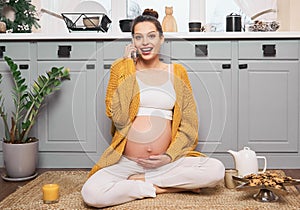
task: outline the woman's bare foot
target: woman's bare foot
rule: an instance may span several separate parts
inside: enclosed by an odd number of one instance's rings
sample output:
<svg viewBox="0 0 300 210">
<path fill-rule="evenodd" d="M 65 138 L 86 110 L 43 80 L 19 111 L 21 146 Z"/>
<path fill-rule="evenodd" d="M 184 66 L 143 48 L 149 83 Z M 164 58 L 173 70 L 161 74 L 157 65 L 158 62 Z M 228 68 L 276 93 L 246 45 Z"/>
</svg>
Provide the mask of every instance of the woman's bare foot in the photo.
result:
<svg viewBox="0 0 300 210">
<path fill-rule="evenodd" d="M 179 192 L 189 191 L 199 194 L 201 190 L 200 188 L 192 189 L 173 188 L 169 187 L 171 188 L 162 188 L 155 185 L 152 186 L 154 186 L 156 190 L 156 194 L 168 193 L 172 193 Z M 135 174 L 131 175 L 126 179 L 131 180 L 136 180 L 145 181 L 145 175 L 143 174 Z"/>
<path fill-rule="evenodd" d="M 191 189 L 190 191 L 194 193 L 198 194 L 202 191 L 201 190 L 200 188 L 195 188 L 197 189 Z"/>
</svg>

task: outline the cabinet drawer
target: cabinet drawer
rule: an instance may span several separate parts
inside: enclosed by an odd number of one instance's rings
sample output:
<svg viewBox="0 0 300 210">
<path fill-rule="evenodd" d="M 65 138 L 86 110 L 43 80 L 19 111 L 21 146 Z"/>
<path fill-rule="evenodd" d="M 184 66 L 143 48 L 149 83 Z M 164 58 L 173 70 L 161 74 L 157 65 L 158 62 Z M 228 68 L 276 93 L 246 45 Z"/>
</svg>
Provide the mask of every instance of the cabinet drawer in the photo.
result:
<svg viewBox="0 0 300 210">
<path fill-rule="evenodd" d="M 126 40 L 128 41 L 120 41 L 104 42 L 103 53 L 104 59 L 109 60 L 115 60 L 115 59 L 123 57 L 126 45 L 130 44 L 131 40 Z"/>
<path fill-rule="evenodd" d="M 231 59 L 231 43 L 228 41 L 213 41 L 215 42 L 207 41 L 172 41 L 171 46 L 171 58 L 174 59 Z"/>
<path fill-rule="evenodd" d="M 24 43 L 14 42 L 8 43 L 0 42 L 0 59 L 1 59 L 5 56 L 11 57 L 14 60 L 30 60 L 30 43 Z"/>
<path fill-rule="evenodd" d="M 119 58 L 123 57 L 125 50 L 126 45 L 127 45 L 131 43 L 131 40 L 126 40 L 124 41 L 118 41 L 108 42 L 104 42 L 104 48 L 103 52 L 104 60 L 115 60 Z M 166 62 L 170 61 L 169 60 L 170 52 L 170 43 L 169 41 L 165 41 L 163 45 L 161 47 L 160 54 L 161 54 L 160 58 Z"/>
<path fill-rule="evenodd" d="M 298 59 L 299 51 L 298 41 L 286 40 L 279 41 L 269 40 L 260 41 L 254 40 L 256 41 L 240 41 L 239 44 L 239 59 Z"/>
<path fill-rule="evenodd" d="M 96 59 L 96 52 L 97 54 L 96 47 L 96 42 L 38 42 L 37 45 L 38 53 L 37 58 L 38 56 L 38 60 L 60 59 L 86 60 L 89 59 Z"/>
</svg>

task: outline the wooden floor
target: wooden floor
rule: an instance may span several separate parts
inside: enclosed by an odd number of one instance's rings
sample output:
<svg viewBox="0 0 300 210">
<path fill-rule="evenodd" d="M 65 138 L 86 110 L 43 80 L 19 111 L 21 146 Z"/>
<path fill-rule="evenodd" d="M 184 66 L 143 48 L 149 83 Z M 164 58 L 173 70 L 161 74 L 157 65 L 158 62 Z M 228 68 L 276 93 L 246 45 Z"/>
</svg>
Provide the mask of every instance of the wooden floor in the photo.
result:
<svg viewBox="0 0 300 210">
<path fill-rule="evenodd" d="M 4 181 L 1 177 L 0 180 L 0 201 L 1 201 L 10 194 L 12 193 L 20 187 L 21 187 L 29 182 L 29 181 L 14 182 L 10 182 Z M 296 179 L 300 179 L 300 169 L 287 169 L 283 170 L 286 174 L 288 176 L 290 176 Z M 45 171 L 56 170 L 90 170 L 88 169 L 38 169 L 38 173 L 41 174 L 45 172 Z M 2 174 L 4 173 L 4 169 L 2 168 L 0 168 L 0 174 Z M 300 193 L 300 185 L 296 186 Z"/>
</svg>

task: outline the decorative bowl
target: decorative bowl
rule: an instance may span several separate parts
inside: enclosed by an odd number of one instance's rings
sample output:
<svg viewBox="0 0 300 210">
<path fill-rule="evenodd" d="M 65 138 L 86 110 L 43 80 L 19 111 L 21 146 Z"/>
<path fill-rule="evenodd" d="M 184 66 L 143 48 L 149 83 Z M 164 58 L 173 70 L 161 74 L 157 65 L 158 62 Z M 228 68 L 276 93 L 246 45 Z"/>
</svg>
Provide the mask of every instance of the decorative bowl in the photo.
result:
<svg viewBox="0 0 300 210">
<path fill-rule="evenodd" d="M 285 195 L 288 193 L 286 187 L 287 186 L 298 185 L 300 184 L 300 180 L 294 179 L 290 177 L 281 175 L 274 172 L 272 172 L 266 171 L 268 172 L 257 174 L 251 174 L 243 177 L 233 176 L 232 176 L 235 181 L 242 182 L 242 184 L 236 187 L 236 190 L 241 191 L 248 191 L 259 190 L 255 195 L 254 193 L 253 197 L 256 201 L 265 202 L 273 202 L 278 200 L 279 199 L 279 195 Z"/>
<path fill-rule="evenodd" d="M 95 16 L 91 17 L 84 17 L 83 19 L 83 23 L 86 28 L 94 28 L 98 26 L 100 21 L 100 17 L 98 16 Z"/>
<path fill-rule="evenodd" d="M 248 31 L 251 32 L 273 32 L 277 30 L 280 26 L 279 22 L 275 21 L 268 22 L 260 21 L 256 20 L 258 21 L 256 21 L 248 26 Z"/>
</svg>

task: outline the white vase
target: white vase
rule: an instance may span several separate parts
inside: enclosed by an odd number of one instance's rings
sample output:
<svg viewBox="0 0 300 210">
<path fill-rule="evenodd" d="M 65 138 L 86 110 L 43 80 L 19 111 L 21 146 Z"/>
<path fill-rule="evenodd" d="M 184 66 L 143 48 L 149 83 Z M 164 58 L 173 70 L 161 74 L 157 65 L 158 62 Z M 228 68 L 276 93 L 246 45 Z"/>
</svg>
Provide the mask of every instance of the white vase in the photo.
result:
<svg viewBox="0 0 300 210">
<path fill-rule="evenodd" d="M 4 166 L 6 170 L 7 176 L 7 177 L 14 178 L 20 178 L 29 177 L 35 174 L 38 163 L 38 141 L 28 143 L 20 144 L 16 144 L 2 143 L 3 153 Z"/>
</svg>

